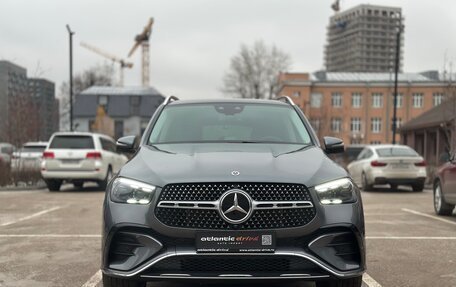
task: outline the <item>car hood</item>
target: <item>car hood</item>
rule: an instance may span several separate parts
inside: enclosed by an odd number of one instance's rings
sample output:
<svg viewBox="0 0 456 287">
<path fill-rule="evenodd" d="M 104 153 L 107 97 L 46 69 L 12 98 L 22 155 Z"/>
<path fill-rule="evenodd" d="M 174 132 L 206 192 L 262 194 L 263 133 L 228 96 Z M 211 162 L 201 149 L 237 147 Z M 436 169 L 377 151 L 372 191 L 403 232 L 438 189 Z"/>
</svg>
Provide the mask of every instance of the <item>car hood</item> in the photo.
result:
<svg viewBox="0 0 456 287">
<path fill-rule="evenodd" d="M 321 148 L 314 146 L 309 146 L 281 144 L 214 144 L 162 144 L 155 147 L 143 146 L 131 160 L 121 169 L 119 176 L 131 178 L 159 186 L 163 186 L 170 183 L 209 182 L 277 182 L 300 183 L 311 186 L 334 179 L 348 176 L 345 170 L 328 158 Z M 233 176 L 231 171 L 238 171 L 239 175 Z"/>
</svg>

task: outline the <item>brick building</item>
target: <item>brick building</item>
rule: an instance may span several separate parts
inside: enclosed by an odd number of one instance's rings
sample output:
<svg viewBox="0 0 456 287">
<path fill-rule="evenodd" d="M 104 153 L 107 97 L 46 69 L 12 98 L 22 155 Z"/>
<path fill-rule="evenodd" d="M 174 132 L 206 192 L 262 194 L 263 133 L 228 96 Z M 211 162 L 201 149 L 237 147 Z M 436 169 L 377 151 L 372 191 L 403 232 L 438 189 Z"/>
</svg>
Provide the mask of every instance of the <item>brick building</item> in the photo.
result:
<svg viewBox="0 0 456 287">
<path fill-rule="evenodd" d="M 297 105 L 302 109 L 313 125 L 320 138 L 327 135 L 342 138 L 346 144 L 371 144 L 390 143 L 392 139 L 392 124 L 393 110 L 394 74 L 386 73 L 366 73 L 332 72 L 321 71 L 314 73 L 284 73 L 279 76 L 279 81 L 281 86 L 278 95 L 283 96 L 290 96 Z M 441 103 L 444 97 L 445 82 L 441 80 L 438 73 L 434 71 L 420 73 L 400 73 L 399 78 L 397 119 L 399 127 L 404 123 L 420 115 L 426 111 Z M 400 141 L 400 136 L 396 134 L 396 140 Z"/>
</svg>

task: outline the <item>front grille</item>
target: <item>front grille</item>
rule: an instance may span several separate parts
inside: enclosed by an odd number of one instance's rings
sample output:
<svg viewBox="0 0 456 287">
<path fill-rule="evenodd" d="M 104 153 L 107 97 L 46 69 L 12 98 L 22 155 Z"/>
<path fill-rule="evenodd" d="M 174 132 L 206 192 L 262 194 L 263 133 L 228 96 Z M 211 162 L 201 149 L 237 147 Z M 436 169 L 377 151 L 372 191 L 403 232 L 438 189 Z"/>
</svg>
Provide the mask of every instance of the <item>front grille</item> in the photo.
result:
<svg viewBox="0 0 456 287">
<path fill-rule="evenodd" d="M 233 230 L 268 229 L 275 229 L 296 227 L 306 225 L 315 217 L 316 213 L 315 207 L 297 208 L 280 208 L 260 209 L 254 210 L 250 218 L 245 222 L 238 224 L 231 224 L 222 219 L 218 211 L 213 209 L 191 208 L 181 208 L 159 207 L 157 206 L 155 212 L 156 216 L 163 224 L 174 227 L 201 229 L 223 229 Z M 219 199 L 227 191 L 231 189 L 239 189 L 247 192 L 254 201 L 271 202 L 291 201 L 300 202 L 304 201 L 313 202 L 310 193 L 304 185 L 296 184 L 274 183 L 194 183 L 192 184 L 170 184 L 165 186 L 160 195 L 159 202 L 166 201 L 170 201 L 183 202 L 187 201 L 200 202 L 213 202 Z"/>
<path fill-rule="evenodd" d="M 152 266 L 148 271 L 152 273 L 157 272 L 186 272 L 190 273 L 197 272 L 219 272 L 223 273 L 238 272 L 271 272 L 280 273 L 294 271 L 304 271 L 308 272 L 315 271 L 319 269 L 312 263 L 302 258 L 286 256 L 228 256 L 202 256 L 185 256 L 173 257 L 165 259 Z"/>
<path fill-rule="evenodd" d="M 251 196 L 253 200 L 260 201 L 311 201 L 311 197 L 309 192 L 305 186 L 300 184 L 274 183 L 182 183 L 178 184 L 167 184 L 162 190 L 160 197 L 160 201 L 214 201 L 219 199 L 223 193 L 231 189 L 240 189 L 246 192 Z"/>
</svg>

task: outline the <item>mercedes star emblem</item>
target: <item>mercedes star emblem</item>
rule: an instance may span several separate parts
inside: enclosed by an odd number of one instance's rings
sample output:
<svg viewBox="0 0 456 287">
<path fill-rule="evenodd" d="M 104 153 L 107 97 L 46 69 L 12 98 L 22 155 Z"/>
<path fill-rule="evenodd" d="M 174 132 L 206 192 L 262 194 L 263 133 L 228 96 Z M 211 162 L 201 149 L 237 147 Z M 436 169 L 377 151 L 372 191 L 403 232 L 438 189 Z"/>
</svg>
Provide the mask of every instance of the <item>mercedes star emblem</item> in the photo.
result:
<svg viewBox="0 0 456 287">
<path fill-rule="evenodd" d="M 234 224 L 239 224 L 244 222 L 249 219 L 253 211 L 252 206 L 252 200 L 250 196 L 245 192 L 241 190 L 234 189 L 228 191 L 222 195 L 220 199 L 219 210 L 220 214 L 223 219 L 229 223 Z"/>
<path fill-rule="evenodd" d="M 230 173 L 234 176 L 239 176 L 240 174 L 240 172 L 235 170 L 234 170 Z"/>
</svg>

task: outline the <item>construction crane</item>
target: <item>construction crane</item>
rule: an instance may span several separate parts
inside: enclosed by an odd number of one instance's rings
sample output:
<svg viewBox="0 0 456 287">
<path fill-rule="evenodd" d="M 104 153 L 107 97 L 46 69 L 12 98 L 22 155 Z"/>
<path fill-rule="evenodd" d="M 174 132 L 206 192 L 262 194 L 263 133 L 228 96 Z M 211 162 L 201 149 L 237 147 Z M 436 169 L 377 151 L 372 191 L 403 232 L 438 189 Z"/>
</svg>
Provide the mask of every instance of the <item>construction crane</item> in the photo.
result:
<svg viewBox="0 0 456 287">
<path fill-rule="evenodd" d="M 336 13 L 340 11 L 340 0 L 335 0 L 335 1 L 331 6 L 331 7 L 334 11 Z"/>
<path fill-rule="evenodd" d="M 120 66 L 120 73 L 119 85 L 123 87 L 124 81 L 124 69 L 127 68 L 131 68 L 133 67 L 133 63 L 127 61 L 119 57 L 115 56 L 96 47 L 92 45 L 88 44 L 84 42 L 81 42 L 80 45 L 85 48 L 103 57 L 113 61 L 114 62 L 119 64 Z"/>
<path fill-rule="evenodd" d="M 135 43 L 128 54 L 128 57 L 131 57 L 140 44 L 142 48 L 142 85 L 147 88 L 149 85 L 149 41 L 152 30 L 152 26 L 154 22 L 154 18 L 150 18 L 148 23 L 144 28 L 141 34 L 136 35 L 135 40 L 134 38 Z"/>
</svg>

